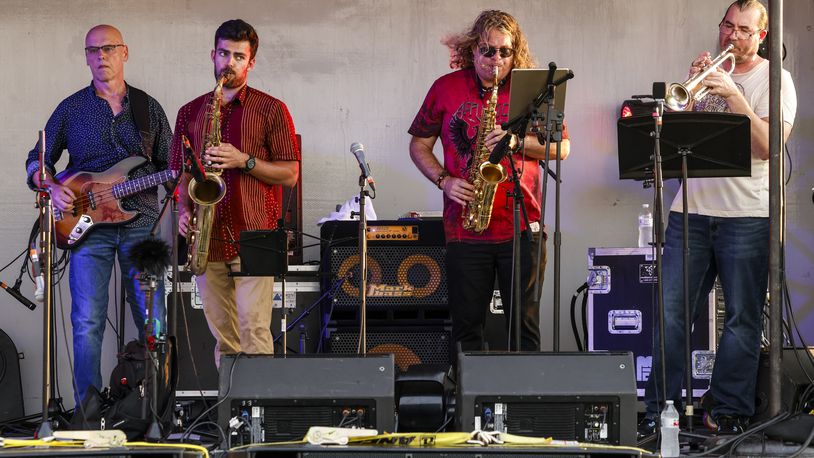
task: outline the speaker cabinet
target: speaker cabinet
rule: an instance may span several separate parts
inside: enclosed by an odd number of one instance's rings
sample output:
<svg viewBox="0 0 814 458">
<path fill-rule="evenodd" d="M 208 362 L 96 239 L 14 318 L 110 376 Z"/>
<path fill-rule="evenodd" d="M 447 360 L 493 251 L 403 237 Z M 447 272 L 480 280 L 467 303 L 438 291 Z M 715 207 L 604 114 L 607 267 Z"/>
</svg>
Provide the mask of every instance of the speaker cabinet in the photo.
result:
<svg viewBox="0 0 814 458">
<path fill-rule="evenodd" d="M 800 405 L 806 401 L 803 396 L 806 389 L 812 385 L 809 377 L 814 377 L 814 350 L 807 350 L 803 348 L 784 348 L 782 356 L 781 377 L 781 410 L 792 413 L 802 411 L 809 411 L 814 407 L 812 397 L 807 398 L 808 405 Z M 753 423 L 770 419 L 769 410 L 770 372 L 768 353 L 761 353 L 760 358 L 756 392 L 755 413 L 751 420 Z"/>
<path fill-rule="evenodd" d="M 19 359 L 17 348 L 11 339 L 4 331 L 0 330 L 0 423 L 7 420 L 18 419 L 24 415 L 23 396 Z"/>
<path fill-rule="evenodd" d="M 358 427 L 394 431 L 394 391 L 395 381 L 394 360 L 392 355 L 369 355 L 365 357 L 350 357 L 313 355 L 281 357 L 266 355 L 224 355 L 221 360 L 218 421 L 231 437 L 231 446 L 263 442 L 272 442 L 302 439 L 310 426 Z"/>
<path fill-rule="evenodd" d="M 369 328 L 366 334 L 367 354 L 393 354 L 395 358 L 395 365 L 402 373 L 412 366 L 422 364 L 431 364 L 445 366 L 449 366 L 449 348 L 451 336 L 451 331 L 449 327 L 414 326 L 404 326 L 400 327 L 381 327 Z M 351 355 L 358 353 L 359 337 L 358 328 L 334 328 L 329 330 L 328 345 L 327 349 L 329 353 Z"/>
<path fill-rule="evenodd" d="M 464 353 L 459 355 L 456 407 L 456 431 L 471 431 L 476 429 L 505 431 L 512 434 L 615 445 L 636 445 L 636 389 L 632 354 L 628 353 Z"/>
<path fill-rule="evenodd" d="M 410 221 L 371 221 L 368 226 L 368 277 L 366 306 L 369 311 L 380 309 L 396 310 L 405 309 L 446 309 L 448 296 L 445 269 L 445 252 L 442 221 Z M 328 291 L 338 281 L 342 282 L 333 295 L 332 309 L 336 311 L 357 310 L 359 306 L 359 288 L 358 221 L 331 221 L 324 224 L 321 229 L 323 260 L 323 266 L 327 270 L 322 292 Z"/>
</svg>

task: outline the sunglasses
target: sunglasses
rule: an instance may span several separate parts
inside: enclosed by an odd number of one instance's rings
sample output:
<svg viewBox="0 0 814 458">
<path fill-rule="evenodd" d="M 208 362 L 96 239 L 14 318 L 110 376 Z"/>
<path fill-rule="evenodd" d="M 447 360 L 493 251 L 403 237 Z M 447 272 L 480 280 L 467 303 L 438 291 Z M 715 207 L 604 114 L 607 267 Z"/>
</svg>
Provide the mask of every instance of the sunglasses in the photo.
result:
<svg viewBox="0 0 814 458">
<path fill-rule="evenodd" d="M 479 53 L 483 56 L 489 58 L 493 57 L 498 51 L 501 58 L 508 58 L 513 56 L 514 52 L 513 48 L 504 47 L 496 48 L 492 46 L 486 45 L 481 45 L 478 49 Z"/>
</svg>

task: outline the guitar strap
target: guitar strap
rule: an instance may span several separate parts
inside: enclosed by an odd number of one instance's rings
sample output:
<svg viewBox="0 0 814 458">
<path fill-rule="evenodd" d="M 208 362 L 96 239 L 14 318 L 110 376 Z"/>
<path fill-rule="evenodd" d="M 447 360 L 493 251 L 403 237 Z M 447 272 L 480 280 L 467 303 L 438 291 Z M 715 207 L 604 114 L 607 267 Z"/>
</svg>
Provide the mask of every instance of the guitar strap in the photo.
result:
<svg viewBox="0 0 814 458">
<path fill-rule="evenodd" d="M 152 163 L 152 156 L 155 137 L 155 133 L 150 130 L 149 112 L 148 103 L 148 96 L 146 92 L 132 86 L 128 85 L 129 91 L 128 95 L 130 104 L 131 114 L 134 120 L 136 126 L 141 135 L 143 152 L 147 159 Z"/>
</svg>

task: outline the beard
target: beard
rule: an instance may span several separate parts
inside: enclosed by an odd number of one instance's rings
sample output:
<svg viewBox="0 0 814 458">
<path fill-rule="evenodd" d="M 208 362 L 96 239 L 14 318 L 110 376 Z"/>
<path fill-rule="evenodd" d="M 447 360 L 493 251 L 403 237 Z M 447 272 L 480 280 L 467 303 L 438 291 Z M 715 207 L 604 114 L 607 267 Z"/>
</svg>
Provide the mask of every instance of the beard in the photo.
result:
<svg viewBox="0 0 814 458">
<path fill-rule="evenodd" d="M 247 77 L 247 73 L 245 72 L 241 75 L 236 73 L 231 69 L 227 67 L 218 71 L 216 68 L 215 73 L 215 78 L 217 81 L 220 77 L 225 76 L 226 78 L 224 82 L 223 87 L 232 89 L 239 88 L 246 84 Z"/>
</svg>

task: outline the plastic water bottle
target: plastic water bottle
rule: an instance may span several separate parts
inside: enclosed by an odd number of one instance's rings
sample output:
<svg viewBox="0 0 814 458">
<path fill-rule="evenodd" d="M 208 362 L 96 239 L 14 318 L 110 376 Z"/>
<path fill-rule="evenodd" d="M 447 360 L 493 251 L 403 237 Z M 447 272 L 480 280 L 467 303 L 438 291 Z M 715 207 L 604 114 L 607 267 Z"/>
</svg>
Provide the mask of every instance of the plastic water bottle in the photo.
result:
<svg viewBox="0 0 814 458">
<path fill-rule="evenodd" d="M 649 204 L 643 204 L 638 217 L 638 247 L 650 247 L 653 240 L 653 216 Z"/>
<path fill-rule="evenodd" d="M 662 412 L 660 418 L 661 443 L 660 452 L 662 457 L 679 457 L 680 448 L 679 445 L 679 415 L 672 400 L 667 400 L 665 409 Z"/>
</svg>

